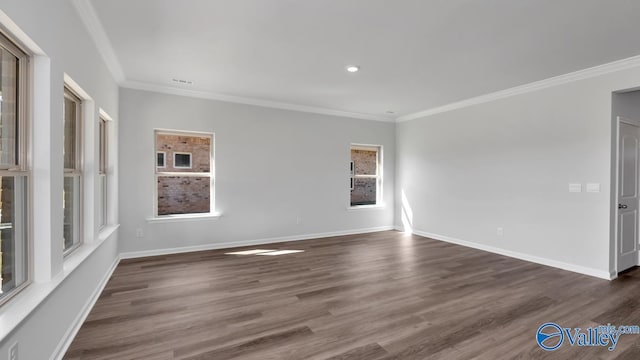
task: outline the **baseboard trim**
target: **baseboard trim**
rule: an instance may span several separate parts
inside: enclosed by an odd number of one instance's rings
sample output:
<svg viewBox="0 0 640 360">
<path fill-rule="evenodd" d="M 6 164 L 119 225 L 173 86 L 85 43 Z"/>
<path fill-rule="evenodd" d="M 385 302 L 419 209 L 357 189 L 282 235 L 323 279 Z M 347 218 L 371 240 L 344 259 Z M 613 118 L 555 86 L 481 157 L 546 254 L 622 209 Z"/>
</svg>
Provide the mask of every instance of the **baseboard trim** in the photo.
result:
<svg viewBox="0 0 640 360">
<path fill-rule="evenodd" d="M 450 243 L 481 250 L 522 260 L 573 272 L 582 274 L 607 280 L 612 280 L 618 276 L 611 273 L 610 272 L 582 266 L 544 258 L 527 254 L 499 248 L 487 245 L 472 242 L 458 239 L 442 235 L 427 232 L 413 229 L 412 233 L 420 236 Z"/>
<path fill-rule="evenodd" d="M 97 301 L 116 268 L 120 260 L 120 257 L 116 257 L 108 270 L 90 297 L 76 317 L 72 325 L 65 334 L 50 359 L 53 360 L 61 360 L 64 356 L 81 327 Z"/>
<path fill-rule="evenodd" d="M 308 234 L 269 238 L 219 243 L 215 243 L 193 246 L 142 251 L 128 252 L 119 254 L 121 259 L 128 259 L 182 253 L 220 249 L 259 245 L 305 240 L 338 236 L 361 234 L 384 231 L 394 230 L 396 226 L 383 226 L 374 228 L 356 229 L 343 231 Z"/>
</svg>

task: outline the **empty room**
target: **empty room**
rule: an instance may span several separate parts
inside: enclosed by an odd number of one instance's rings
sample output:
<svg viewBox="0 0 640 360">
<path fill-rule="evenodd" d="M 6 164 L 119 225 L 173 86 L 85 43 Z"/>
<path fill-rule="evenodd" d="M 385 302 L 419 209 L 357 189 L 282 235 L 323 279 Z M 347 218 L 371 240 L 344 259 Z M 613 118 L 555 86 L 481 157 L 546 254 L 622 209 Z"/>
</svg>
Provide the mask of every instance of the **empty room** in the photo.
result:
<svg viewBox="0 0 640 360">
<path fill-rule="evenodd" d="M 640 359 L 640 1 L 624 0 L 397 0 L 0 0 L 0 360 L 396 359 Z"/>
</svg>

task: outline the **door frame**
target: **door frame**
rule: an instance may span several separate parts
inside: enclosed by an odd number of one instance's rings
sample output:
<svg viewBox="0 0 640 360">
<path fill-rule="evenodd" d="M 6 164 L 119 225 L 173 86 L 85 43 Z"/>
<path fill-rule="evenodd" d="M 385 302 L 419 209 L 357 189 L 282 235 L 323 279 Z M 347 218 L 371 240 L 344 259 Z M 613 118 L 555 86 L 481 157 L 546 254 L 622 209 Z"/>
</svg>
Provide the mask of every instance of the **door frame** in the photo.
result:
<svg viewBox="0 0 640 360">
<path fill-rule="evenodd" d="M 613 233 L 613 248 L 614 252 L 613 257 L 613 272 L 611 276 L 612 279 L 618 276 L 618 258 L 619 254 L 618 233 L 619 232 L 618 225 L 619 221 L 618 216 L 618 204 L 620 172 L 619 160 L 620 158 L 620 123 L 626 123 L 640 128 L 640 121 L 621 116 L 615 116 L 615 128 L 614 143 L 615 149 L 613 152 L 615 155 L 613 159 L 614 174 L 612 187 L 613 193 L 611 204 L 612 215 L 611 224 L 614 230 Z M 640 230 L 636 235 L 636 243 L 640 242 Z M 636 265 L 640 265 L 640 251 L 639 253 L 639 257 L 636 261 Z M 639 224 L 640 222 L 640 211 L 639 213 Z"/>
</svg>

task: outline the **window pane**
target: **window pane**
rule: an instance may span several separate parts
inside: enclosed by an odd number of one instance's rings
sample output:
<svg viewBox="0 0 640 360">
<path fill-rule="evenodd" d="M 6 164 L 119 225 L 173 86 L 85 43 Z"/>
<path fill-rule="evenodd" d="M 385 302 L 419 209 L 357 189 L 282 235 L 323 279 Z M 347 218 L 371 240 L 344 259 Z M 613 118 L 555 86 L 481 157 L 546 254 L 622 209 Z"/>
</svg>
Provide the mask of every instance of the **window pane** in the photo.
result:
<svg viewBox="0 0 640 360">
<path fill-rule="evenodd" d="M 159 167 L 164 168 L 165 166 L 165 153 L 161 152 L 158 152 L 157 155 L 157 162 L 156 166 Z"/>
<path fill-rule="evenodd" d="M 210 177 L 170 176 L 158 176 L 157 186 L 158 202 L 158 215 L 188 214 L 191 213 L 210 213 Z"/>
<path fill-rule="evenodd" d="M 104 174 L 106 173 L 107 165 L 107 134 L 106 121 L 101 119 L 99 123 L 99 142 L 100 140 L 99 147 L 99 173 Z"/>
<path fill-rule="evenodd" d="M 76 169 L 76 147 L 77 121 L 78 105 L 76 101 L 68 97 L 65 97 L 64 102 L 64 169 Z"/>
<path fill-rule="evenodd" d="M 10 291 L 26 282 L 28 278 L 28 246 L 26 230 L 27 208 L 27 178 L 24 176 L 2 176 L 0 179 L 0 248 L 1 254 L 0 258 L 1 280 L 1 285 L 0 298 Z"/>
<path fill-rule="evenodd" d="M 17 143 L 18 134 L 17 117 L 17 108 L 18 60 L 15 56 L 5 49 L 0 47 L 0 53 L 1 59 L 0 64 L 1 68 L 0 87 L 0 101 L 1 105 L 0 118 L 0 165 L 4 168 L 14 167 L 18 164 L 17 160 Z"/>
<path fill-rule="evenodd" d="M 65 176 L 64 181 L 64 189 L 63 193 L 64 205 L 64 222 L 63 226 L 64 246 L 65 251 L 69 249 L 80 242 L 80 223 L 79 219 L 80 211 L 80 176 Z"/>
<path fill-rule="evenodd" d="M 191 168 L 192 164 L 191 163 L 191 154 L 174 153 L 174 167 L 179 168 Z"/>
<path fill-rule="evenodd" d="M 211 160 L 212 138 L 209 136 L 187 135 L 156 133 L 156 151 L 166 153 L 165 158 L 165 162 L 166 169 L 161 170 L 168 172 L 211 172 Z M 174 165 L 174 160 L 180 162 Z M 190 164 L 192 168 L 185 168 Z"/>
<path fill-rule="evenodd" d="M 354 164 L 355 170 L 355 175 L 377 175 L 377 150 L 369 150 L 351 149 L 351 160 Z"/>
<path fill-rule="evenodd" d="M 99 176 L 100 184 L 100 193 L 101 205 L 99 211 L 99 226 L 102 227 L 106 225 L 107 221 L 107 177 L 104 173 Z"/>
<path fill-rule="evenodd" d="M 354 187 L 351 193 L 351 206 L 366 205 L 375 205 L 377 197 L 377 178 L 353 178 Z"/>
</svg>

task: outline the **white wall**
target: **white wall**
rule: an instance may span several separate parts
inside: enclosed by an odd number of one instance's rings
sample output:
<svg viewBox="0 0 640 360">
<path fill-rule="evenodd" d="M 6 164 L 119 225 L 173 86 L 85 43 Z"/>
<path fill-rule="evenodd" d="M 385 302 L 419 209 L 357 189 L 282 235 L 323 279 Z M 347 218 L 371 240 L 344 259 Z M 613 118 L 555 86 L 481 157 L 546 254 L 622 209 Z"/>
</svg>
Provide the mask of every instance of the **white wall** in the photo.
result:
<svg viewBox="0 0 640 360">
<path fill-rule="evenodd" d="M 6 358 L 10 346 L 15 342 L 19 342 L 20 359 L 48 359 L 60 344 L 117 258 L 117 233 L 102 241 L 97 240 L 97 227 L 86 229 L 86 245 L 64 260 L 62 254 L 62 189 L 63 179 L 62 106 L 64 73 L 68 74 L 92 99 L 89 113 L 92 120 L 97 121 L 98 109 L 102 108 L 114 118 L 118 112 L 118 89 L 69 0 L 38 1 L 34 0 L 9 1 L 0 0 L 2 28 L 9 28 L 9 35 L 19 36 L 30 50 L 40 55 L 34 81 L 39 85 L 34 89 L 32 130 L 33 162 L 33 223 L 34 271 L 37 281 L 0 309 L 0 330 L 12 329 L 9 334 L 0 338 L 0 359 Z M 97 138 L 92 132 L 86 142 L 85 170 L 86 174 L 86 214 L 90 224 L 98 205 L 92 201 L 97 191 L 96 164 Z M 28 316 L 19 316 L 43 294 L 49 294 Z M 117 212 L 112 211 L 111 222 L 117 222 Z M 117 162 L 111 163 L 111 170 L 116 174 Z M 87 129 L 93 129 L 95 124 L 85 124 Z M 117 179 L 113 179 L 112 186 L 117 189 Z M 16 327 L 16 317 L 23 319 Z M 115 197 L 111 203 L 117 208 Z M 117 132 L 117 121 L 112 125 Z M 112 159 L 117 159 L 115 148 Z M 12 35 L 13 30 L 21 33 Z"/>
<path fill-rule="evenodd" d="M 126 89 L 121 89 L 120 103 L 121 205 L 121 251 L 125 253 L 197 246 L 230 246 L 245 241 L 351 231 L 393 226 L 393 211 L 395 124 L 273 109 Z M 153 215 L 154 157 L 153 128 L 215 132 L 216 210 L 223 214 L 218 220 L 164 223 L 150 223 L 145 220 Z M 348 211 L 349 195 L 349 164 L 351 143 L 380 144 L 384 149 L 384 209 Z M 136 238 L 136 228 L 144 229 L 144 238 Z"/>
<path fill-rule="evenodd" d="M 34 189 L 36 269 L 39 281 L 0 309 L 0 330 L 35 293 L 49 295 L 0 341 L 0 360 L 6 356 L 9 347 L 18 340 L 21 359 L 47 359 L 57 351 L 104 281 L 120 252 L 139 254 L 174 248 L 228 246 L 254 240 L 291 238 L 376 229 L 402 223 L 402 209 L 409 207 L 414 231 L 549 260 L 599 274 L 613 271 L 610 239 L 612 115 L 612 91 L 640 86 L 640 69 L 626 70 L 401 123 L 394 124 L 280 110 L 118 88 L 68 0 L 0 0 L 0 8 L 42 51 L 46 77 L 39 73 L 34 124 Z M 62 92 L 65 72 L 92 98 L 94 120 L 100 107 L 116 119 L 113 132 L 120 135 L 121 184 L 119 193 L 123 222 L 121 233 L 97 242 L 95 228 L 88 230 L 87 245 L 65 261 L 61 250 L 62 226 Z M 216 132 L 216 209 L 224 215 L 216 220 L 162 223 L 148 223 L 153 211 L 154 127 Z M 348 168 L 350 143 L 380 144 L 384 146 L 385 208 L 349 211 Z M 567 193 L 568 182 L 601 182 L 601 193 Z M 85 170 L 94 172 L 97 141 L 94 133 Z M 118 158 L 114 138 L 112 158 L 113 189 L 117 189 Z M 112 223 L 118 222 L 117 199 L 113 199 Z M 144 229 L 144 238 L 135 238 L 137 228 Z M 496 236 L 496 227 L 504 227 L 504 237 Z"/>
<path fill-rule="evenodd" d="M 396 131 L 398 159 L 396 222 L 402 224 L 402 193 L 406 198 L 406 207 L 411 208 L 413 230 L 419 233 L 531 259 L 604 277 L 614 270 L 609 254 L 611 246 L 610 235 L 611 133 L 612 91 L 640 86 L 640 68 L 629 69 L 450 111 L 398 124 Z M 568 183 L 601 183 L 601 193 L 568 193 Z M 497 235 L 497 227 L 505 229 L 502 237 Z"/>
</svg>

